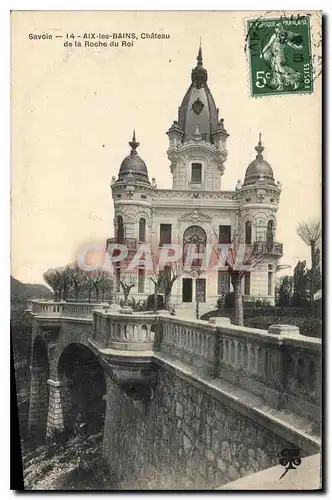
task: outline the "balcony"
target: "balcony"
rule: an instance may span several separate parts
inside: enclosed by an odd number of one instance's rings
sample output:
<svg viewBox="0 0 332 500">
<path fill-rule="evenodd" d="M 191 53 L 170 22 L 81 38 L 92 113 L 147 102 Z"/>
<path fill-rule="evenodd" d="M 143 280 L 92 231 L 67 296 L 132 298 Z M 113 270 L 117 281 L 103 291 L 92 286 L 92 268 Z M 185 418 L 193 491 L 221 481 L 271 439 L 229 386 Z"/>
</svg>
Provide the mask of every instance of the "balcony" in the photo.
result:
<svg viewBox="0 0 332 500">
<path fill-rule="evenodd" d="M 106 243 L 107 249 L 110 244 L 116 245 L 114 244 L 122 244 L 127 247 L 128 251 L 128 254 L 133 253 L 135 253 L 137 250 L 137 239 L 133 238 L 126 238 L 120 243 L 116 237 L 112 237 L 107 239 Z"/>
<path fill-rule="evenodd" d="M 280 258 L 283 254 L 283 245 L 282 243 L 274 242 L 270 244 L 266 242 L 257 241 L 253 243 L 253 251 L 256 253 L 260 253 L 266 255 L 271 255 L 280 256 Z"/>
</svg>

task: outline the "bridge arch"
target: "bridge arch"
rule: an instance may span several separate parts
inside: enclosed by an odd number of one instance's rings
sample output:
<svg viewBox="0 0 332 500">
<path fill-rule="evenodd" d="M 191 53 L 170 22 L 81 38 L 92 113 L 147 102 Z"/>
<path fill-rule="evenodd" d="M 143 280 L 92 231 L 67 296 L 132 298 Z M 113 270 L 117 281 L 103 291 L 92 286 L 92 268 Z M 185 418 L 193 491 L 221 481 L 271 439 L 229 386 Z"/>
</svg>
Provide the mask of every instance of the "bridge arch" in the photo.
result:
<svg viewBox="0 0 332 500">
<path fill-rule="evenodd" d="M 43 339 L 39 334 L 33 339 L 32 350 L 32 361 L 30 369 L 31 373 L 30 403 L 29 406 L 29 432 L 30 436 L 34 436 L 40 439 L 45 438 L 48 412 L 49 398 L 49 389 L 48 382 L 50 371 L 48 354 L 46 345 Z"/>
<path fill-rule="evenodd" d="M 105 413 L 105 404 L 106 384 L 104 371 L 100 364 L 96 355 L 85 345 L 77 342 L 73 342 L 66 345 L 57 358 L 56 370 L 57 376 L 57 381 L 50 380 L 50 401 L 48 419 L 48 435 L 52 435 L 54 430 L 63 431 L 71 431 L 77 428 L 83 429 L 89 433 L 99 432 L 103 429 Z"/>
</svg>

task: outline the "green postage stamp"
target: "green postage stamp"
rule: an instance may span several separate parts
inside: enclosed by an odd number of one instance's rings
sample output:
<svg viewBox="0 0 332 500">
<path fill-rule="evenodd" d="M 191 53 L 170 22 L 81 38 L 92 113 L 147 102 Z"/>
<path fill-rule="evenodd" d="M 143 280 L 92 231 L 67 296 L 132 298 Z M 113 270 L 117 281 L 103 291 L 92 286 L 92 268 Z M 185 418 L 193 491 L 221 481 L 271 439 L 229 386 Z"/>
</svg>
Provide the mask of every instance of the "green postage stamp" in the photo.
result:
<svg viewBox="0 0 332 500">
<path fill-rule="evenodd" d="M 262 18 L 247 21 L 247 35 L 246 39 L 248 51 L 251 89 L 251 94 L 255 97 L 271 95 L 309 93 L 313 92 L 313 82 L 310 39 L 310 15 L 300 15 L 277 18 Z"/>
</svg>

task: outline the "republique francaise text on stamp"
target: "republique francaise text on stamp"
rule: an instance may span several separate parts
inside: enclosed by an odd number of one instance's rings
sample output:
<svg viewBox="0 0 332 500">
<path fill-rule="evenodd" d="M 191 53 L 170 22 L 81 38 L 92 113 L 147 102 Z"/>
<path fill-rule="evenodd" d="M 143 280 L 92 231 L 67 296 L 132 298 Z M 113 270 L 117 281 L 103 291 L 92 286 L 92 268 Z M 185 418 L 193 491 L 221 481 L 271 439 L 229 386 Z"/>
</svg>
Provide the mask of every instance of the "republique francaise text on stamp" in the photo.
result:
<svg viewBox="0 0 332 500">
<path fill-rule="evenodd" d="M 271 95 L 312 93 L 313 89 L 313 82 L 311 58 L 310 33 L 310 15 L 305 15 L 275 18 L 263 18 L 247 21 L 247 41 L 249 61 L 251 95 L 255 97 Z"/>
</svg>

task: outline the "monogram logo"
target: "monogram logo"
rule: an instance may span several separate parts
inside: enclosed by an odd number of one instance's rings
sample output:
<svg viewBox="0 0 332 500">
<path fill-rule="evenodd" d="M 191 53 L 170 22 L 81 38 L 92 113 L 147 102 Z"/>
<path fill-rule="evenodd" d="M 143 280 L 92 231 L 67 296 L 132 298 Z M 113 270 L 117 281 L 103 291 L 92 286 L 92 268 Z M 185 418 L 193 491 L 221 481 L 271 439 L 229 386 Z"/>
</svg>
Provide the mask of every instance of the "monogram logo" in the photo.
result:
<svg viewBox="0 0 332 500">
<path fill-rule="evenodd" d="M 300 451 L 299 449 L 293 448 L 286 448 L 281 451 L 281 457 L 279 461 L 280 465 L 284 466 L 285 467 L 285 471 L 280 478 L 280 479 L 284 477 L 287 472 L 292 469 L 294 470 L 298 466 L 301 464 Z"/>
<path fill-rule="evenodd" d="M 199 115 L 201 112 L 204 106 L 204 104 L 200 100 L 198 97 L 197 100 L 193 103 L 192 108 L 195 113 L 195 114 Z"/>
</svg>

